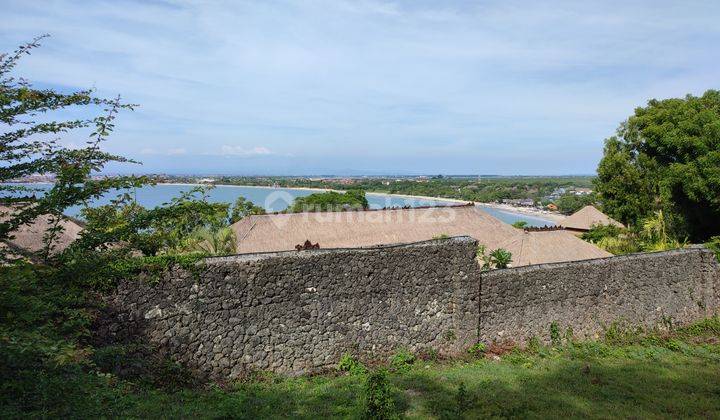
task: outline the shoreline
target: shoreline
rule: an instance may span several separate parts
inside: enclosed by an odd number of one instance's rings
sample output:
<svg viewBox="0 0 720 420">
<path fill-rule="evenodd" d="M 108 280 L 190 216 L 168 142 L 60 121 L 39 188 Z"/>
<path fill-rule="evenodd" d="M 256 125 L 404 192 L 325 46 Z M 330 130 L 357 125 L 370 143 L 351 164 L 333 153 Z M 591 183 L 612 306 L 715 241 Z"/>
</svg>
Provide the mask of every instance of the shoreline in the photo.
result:
<svg viewBox="0 0 720 420">
<path fill-rule="evenodd" d="M 534 217 L 550 221 L 554 223 L 559 224 L 565 219 L 565 215 L 532 208 L 515 207 L 507 204 L 495 203 L 483 203 L 477 202 L 476 205 L 479 205 L 493 208 L 502 211 Z"/>
<path fill-rule="evenodd" d="M 565 217 L 563 215 L 533 208 L 515 207 L 507 204 L 479 202 L 472 202 L 477 206 L 482 206 L 513 214 L 526 216 L 552 222 L 559 225 Z M 283 187 L 248 185 L 220 184 L 181 183 L 165 182 L 160 182 L 155 185 L 185 186 L 189 187 L 202 186 L 234 187 L 239 188 L 275 189 L 296 190 L 301 190 L 319 192 L 328 192 L 332 191 L 342 193 L 346 191 L 326 188 L 308 187 Z M 470 201 L 451 198 L 414 195 L 404 194 L 395 194 L 379 192 L 365 192 L 369 195 L 398 197 L 411 199 L 464 204 L 469 203 Z M 35 182 L 27 184 L 53 184 L 49 182 Z"/>
<path fill-rule="evenodd" d="M 515 207 L 507 204 L 479 202 L 472 202 L 477 206 L 482 206 L 491 208 L 513 214 L 517 214 L 552 222 L 558 224 L 566 217 L 563 215 L 533 208 Z M 397 194 L 378 192 L 365 192 L 369 195 L 398 197 L 403 198 L 464 204 L 472 201 L 463 200 L 452 198 L 402 194 Z M 274 189 L 301 190 L 323 192 L 327 192 L 332 191 L 342 193 L 346 191 L 326 188 L 308 187 L 282 187 L 241 185 L 227 184 L 210 184 L 215 186 L 249 188 Z M 157 185 L 196 186 L 209 185 L 207 184 L 173 183 L 158 183 Z"/>
</svg>

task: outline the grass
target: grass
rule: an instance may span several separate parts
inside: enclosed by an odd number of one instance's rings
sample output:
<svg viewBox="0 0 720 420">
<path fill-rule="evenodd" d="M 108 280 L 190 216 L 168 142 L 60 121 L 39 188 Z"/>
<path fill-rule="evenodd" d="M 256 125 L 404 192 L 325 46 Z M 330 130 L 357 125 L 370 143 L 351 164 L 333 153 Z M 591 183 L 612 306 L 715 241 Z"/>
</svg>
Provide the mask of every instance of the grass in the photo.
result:
<svg viewBox="0 0 720 420">
<path fill-rule="evenodd" d="M 403 350 L 388 360 L 389 375 L 373 375 L 374 385 L 369 387 L 367 380 L 373 373 L 346 354 L 336 374 L 294 378 L 261 373 L 246 381 L 231 384 L 202 386 L 195 383 L 179 365 L 135 351 L 129 346 L 96 348 L 88 341 L 93 309 L 82 295 L 83 291 L 35 274 L 29 268 L 0 270 L 0 318 L 0 418 L 52 417 L 59 418 L 135 417 L 148 418 L 364 418 L 369 394 L 376 400 L 377 411 L 404 418 L 464 418 L 509 417 L 536 418 L 578 417 L 589 418 L 705 418 L 720 417 L 720 316 L 670 331 L 643 333 L 619 323 L 611 325 L 602 341 L 575 342 L 557 326 L 553 327 L 554 346 L 544 346 L 534 339 L 525 351 L 502 345 L 473 346 L 462 361 L 431 361 Z M 431 351 L 424 358 L 436 360 Z"/>
<path fill-rule="evenodd" d="M 534 352 L 514 350 L 496 360 L 488 357 L 450 362 L 416 362 L 389 375 L 392 396 L 397 414 L 409 418 L 453 418 L 520 417 L 524 418 L 571 417 L 602 418 L 614 417 L 657 418 L 720 417 L 720 320 L 714 318 L 670 335 L 626 336 L 622 344 L 599 342 L 566 343 L 557 347 L 540 347 Z M 25 372 L 33 386 L 3 404 L 0 413 L 3 418 L 20 416 L 20 411 L 39 416 L 83 417 L 234 418 L 273 418 L 282 417 L 305 418 L 332 417 L 361 418 L 365 410 L 365 373 L 293 378 L 264 375 L 223 388 L 183 389 L 172 392 L 117 379 L 111 375 L 94 373 L 76 369 L 45 372 Z M 3 387 L 4 396 L 14 390 Z"/>
</svg>

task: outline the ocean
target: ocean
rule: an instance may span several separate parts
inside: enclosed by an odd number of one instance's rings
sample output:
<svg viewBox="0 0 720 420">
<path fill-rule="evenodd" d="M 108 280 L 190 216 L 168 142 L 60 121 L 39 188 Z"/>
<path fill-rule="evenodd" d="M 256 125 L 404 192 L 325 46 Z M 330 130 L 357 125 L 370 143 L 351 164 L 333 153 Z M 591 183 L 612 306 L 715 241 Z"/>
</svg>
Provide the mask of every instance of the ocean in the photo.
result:
<svg viewBox="0 0 720 420">
<path fill-rule="evenodd" d="M 224 202 L 233 203 L 237 197 L 242 196 L 270 212 L 282 211 L 290 205 L 295 198 L 310 195 L 318 190 L 241 186 L 229 186 L 216 186 L 208 191 L 207 199 L 212 202 Z M 192 189 L 192 185 L 166 184 L 132 189 L 128 191 L 140 204 L 146 207 L 155 207 L 170 202 L 172 198 Z M 423 199 L 376 193 L 368 193 L 366 196 L 371 208 L 396 207 L 408 206 L 412 207 L 427 206 L 452 205 L 458 202 L 439 199 Z M 509 224 L 519 221 L 525 221 L 531 226 L 555 225 L 552 221 L 524 214 L 506 211 L 480 205 L 481 209 L 491 215 Z M 99 205 L 109 204 L 117 195 L 118 191 L 109 193 L 90 204 Z M 50 188 L 51 184 L 14 184 L 27 186 L 38 189 L 38 194 L 42 194 L 42 190 Z M 79 215 L 81 207 L 77 206 L 68 209 L 67 214 L 75 217 Z"/>
</svg>

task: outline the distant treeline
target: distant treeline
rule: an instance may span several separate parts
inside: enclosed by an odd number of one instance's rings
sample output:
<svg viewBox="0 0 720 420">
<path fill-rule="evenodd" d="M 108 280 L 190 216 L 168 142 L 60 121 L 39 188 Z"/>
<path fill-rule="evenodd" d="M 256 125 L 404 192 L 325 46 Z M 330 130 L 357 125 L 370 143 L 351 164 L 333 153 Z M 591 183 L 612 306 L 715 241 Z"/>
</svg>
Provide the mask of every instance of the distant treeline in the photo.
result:
<svg viewBox="0 0 720 420">
<path fill-rule="evenodd" d="M 505 199 L 531 199 L 543 204 L 560 201 L 558 196 L 549 198 L 560 189 L 571 190 L 575 188 L 592 188 L 593 176 L 545 177 L 500 177 L 472 179 L 443 177 L 439 176 L 427 178 L 336 178 L 314 179 L 303 177 L 256 177 L 222 176 L 213 178 L 216 184 L 263 186 L 321 188 L 341 190 L 359 189 L 368 192 L 415 195 L 466 200 L 480 202 L 493 202 Z M 175 182 L 195 182 L 197 177 L 171 176 L 163 179 Z"/>
</svg>

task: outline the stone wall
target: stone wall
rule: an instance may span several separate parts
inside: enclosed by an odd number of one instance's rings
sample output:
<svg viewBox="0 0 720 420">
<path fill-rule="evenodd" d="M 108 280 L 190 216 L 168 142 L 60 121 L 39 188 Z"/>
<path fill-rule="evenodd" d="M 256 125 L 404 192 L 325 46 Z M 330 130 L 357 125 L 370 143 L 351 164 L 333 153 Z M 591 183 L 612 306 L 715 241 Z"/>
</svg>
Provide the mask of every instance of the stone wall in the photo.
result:
<svg viewBox="0 0 720 420">
<path fill-rule="evenodd" d="M 480 339 L 485 342 L 509 340 L 521 343 L 533 336 L 547 342 L 550 338 L 550 324 L 556 322 L 563 333 L 570 327 L 576 337 L 597 338 L 612 322 L 624 322 L 634 326 L 657 327 L 686 324 L 717 313 L 720 306 L 720 271 L 713 252 L 699 248 L 622 256 L 582 261 L 529 266 L 488 272 L 482 276 L 480 307 Z"/>
<path fill-rule="evenodd" d="M 479 340 L 522 342 L 533 336 L 548 341 L 550 324 L 555 321 L 563 331 L 570 326 L 577 337 L 596 337 L 610 323 L 620 320 L 651 327 L 665 323 L 685 324 L 717 313 L 720 308 L 720 269 L 712 253 L 701 248 L 497 270 L 482 274 L 475 259 L 476 241 L 465 237 L 403 245 L 361 249 L 323 250 L 244 255 L 206 259 L 194 273 L 174 268 L 155 286 L 139 280 L 121 282 L 115 294 L 107 297 L 107 312 L 98 329 L 102 337 L 112 341 L 139 339 L 157 345 L 159 349 L 199 373 L 216 378 L 233 378 L 258 369 L 293 374 L 312 372 L 335 366 L 343 353 L 352 353 L 366 360 L 384 360 L 401 347 L 416 352 L 428 347 L 448 355 L 458 354 Z"/>
<path fill-rule="evenodd" d="M 361 249 L 325 250 L 246 255 L 207 259 L 197 274 L 175 268 L 154 287 L 143 281 L 124 281 L 108 302 L 111 316 L 103 334 L 115 340 L 136 336 L 146 339 L 189 367 L 213 377 L 236 377 L 252 370 L 269 370 L 290 374 L 315 371 L 336 365 L 343 352 L 354 353 L 366 359 L 385 359 L 401 347 L 415 352 L 427 347 L 449 355 L 461 351 L 477 341 L 479 267 L 475 264 L 476 240 L 464 237 L 409 245 Z"/>
</svg>

